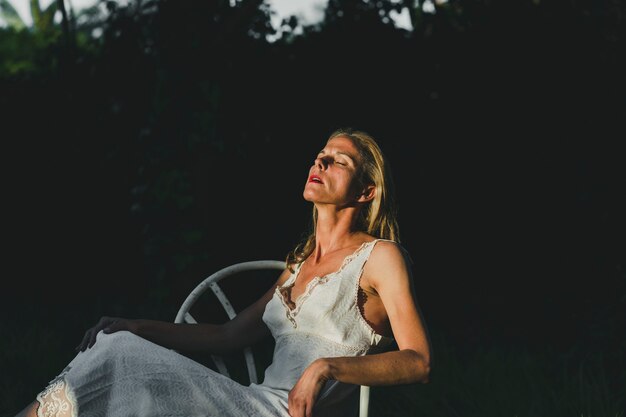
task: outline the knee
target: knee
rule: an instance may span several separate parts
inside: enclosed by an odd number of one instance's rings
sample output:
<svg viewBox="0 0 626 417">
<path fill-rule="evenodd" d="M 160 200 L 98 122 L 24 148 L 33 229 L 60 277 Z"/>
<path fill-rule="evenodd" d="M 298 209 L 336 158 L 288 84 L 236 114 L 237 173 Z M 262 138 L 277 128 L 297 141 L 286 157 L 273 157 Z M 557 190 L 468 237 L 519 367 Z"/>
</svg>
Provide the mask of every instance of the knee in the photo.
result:
<svg viewBox="0 0 626 417">
<path fill-rule="evenodd" d="M 117 347 L 121 345 L 126 345 L 134 343 L 140 338 L 136 335 L 129 331 L 124 330 L 118 331 L 111 333 L 105 333 L 101 330 L 97 335 L 96 340 L 96 344 L 101 344 L 101 346 L 108 346 Z"/>
<path fill-rule="evenodd" d="M 96 343 L 89 349 L 83 353 L 92 352 L 93 355 L 97 352 L 114 352 L 125 351 L 127 347 L 137 344 L 140 337 L 128 331 L 119 331 L 112 333 L 105 333 L 101 330 L 96 336 Z"/>
</svg>

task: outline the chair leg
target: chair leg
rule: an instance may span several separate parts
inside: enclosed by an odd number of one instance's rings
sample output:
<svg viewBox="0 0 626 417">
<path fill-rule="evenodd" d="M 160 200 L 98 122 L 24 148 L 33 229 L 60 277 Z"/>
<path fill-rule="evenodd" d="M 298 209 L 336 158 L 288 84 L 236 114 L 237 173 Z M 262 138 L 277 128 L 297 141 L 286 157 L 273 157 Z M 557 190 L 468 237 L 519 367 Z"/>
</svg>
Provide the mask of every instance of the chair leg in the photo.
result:
<svg viewBox="0 0 626 417">
<path fill-rule="evenodd" d="M 370 388 L 371 387 L 362 385 L 360 388 L 359 414 L 359 417 L 368 417 L 369 409 L 369 404 Z"/>
</svg>

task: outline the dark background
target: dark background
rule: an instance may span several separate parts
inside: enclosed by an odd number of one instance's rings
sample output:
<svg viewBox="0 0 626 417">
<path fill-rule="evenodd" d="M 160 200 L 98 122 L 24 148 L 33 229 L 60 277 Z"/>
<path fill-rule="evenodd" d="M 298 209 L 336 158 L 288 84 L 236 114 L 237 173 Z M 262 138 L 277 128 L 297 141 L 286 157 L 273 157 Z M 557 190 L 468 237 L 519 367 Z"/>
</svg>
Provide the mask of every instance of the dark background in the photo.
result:
<svg viewBox="0 0 626 417">
<path fill-rule="evenodd" d="M 413 6 L 414 31 L 393 28 L 388 11 L 406 6 L 395 2 L 330 1 L 325 20 L 296 34 L 297 19 L 285 20 L 280 40 L 268 43 L 270 7 L 259 2 L 161 1 L 122 5 L 103 1 L 101 13 L 44 31 L 0 31 L 3 70 L 0 85 L 3 155 L 4 267 L 0 306 L 5 340 L 3 387 L 23 378 L 14 398 L 29 398 L 69 360 L 84 330 L 104 314 L 172 320 L 183 298 L 204 276 L 231 263 L 259 259 L 282 259 L 308 228 L 311 207 L 300 197 L 312 159 L 334 128 L 349 126 L 371 132 L 389 158 L 396 183 L 402 244 L 411 252 L 419 302 L 430 331 L 461 355 L 494 348 L 550 354 L 551 359 L 603 352 L 609 379 L 613 397 L 623 386 L 626 302 L 625 243 L 626 178 L 621 144 L 625 141 L 624 6 L 617 2 L 449 1 L 428 14 Z M 25 365 L 47 349 L 51 352 L 44 367 Z M 99 38 L 89 36 L 94 27 L 103 30 Z M 12 349 L 25 350 L 21 357 L 8 354 Z"/>
</svg>

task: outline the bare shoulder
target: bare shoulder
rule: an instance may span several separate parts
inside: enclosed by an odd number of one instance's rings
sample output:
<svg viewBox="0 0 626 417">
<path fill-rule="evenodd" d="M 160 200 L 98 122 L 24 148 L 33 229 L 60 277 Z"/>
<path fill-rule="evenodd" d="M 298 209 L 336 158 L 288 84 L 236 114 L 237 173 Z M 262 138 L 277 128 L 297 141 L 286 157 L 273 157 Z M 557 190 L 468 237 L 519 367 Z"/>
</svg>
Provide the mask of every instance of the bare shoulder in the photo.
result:
<svg viewBox="0 0 626 417">
<path fill-rule="evenodd" d="M 407 281 L 409 278 L 409 267 L 406 252 L 402 246 L 396 242 L 384 240 L 380 240 L 375 245 L 364 268 L 364 277 L 372 287 L 376 288 L 381 280 L 389 281 L 394 280 Z"/>
<path fill-rule="evenodd" d="M 385 268 L 394 267 L 407 268 L 406 250 L 401 245 L 396 242 L 385 240 L 379 240 L 372 250 L 368 263 L 375 267 Z"/>
</svg>

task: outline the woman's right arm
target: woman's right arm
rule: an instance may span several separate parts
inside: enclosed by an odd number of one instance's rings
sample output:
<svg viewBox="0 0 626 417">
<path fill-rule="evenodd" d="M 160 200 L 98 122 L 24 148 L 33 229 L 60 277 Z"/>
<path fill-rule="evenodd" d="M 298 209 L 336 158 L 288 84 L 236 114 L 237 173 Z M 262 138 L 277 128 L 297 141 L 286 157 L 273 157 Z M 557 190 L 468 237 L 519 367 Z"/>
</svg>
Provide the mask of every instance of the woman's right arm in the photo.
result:
<svg viewBox="0 0 626 417">
<path fill-rule="evenodd" d="M 266 304 L 270 301 L 277 285 L 282 285 L 290 275 L 290 271 L 285 269 L 274 284 L 256 301 L 224 324 L 215 324 L 201 323 L 197 324 L 177 323 L 156 320 L 140 319 L 129 319 L 113 317 L 104 317 L 94 326 L 86 332 L 81 343 L 76 347 L 77 351 L 83 351 L 95 345 L 97 335 L 101 330 L 106 334 L 124 330 L 129 331 L 143 338 L 170 349 L 188 352 L 196 352 L 200 351 L 219 354 L 241 349 L 258 341 L 269 334 L 269 330 L 262 319 Z"/>
</svg>

